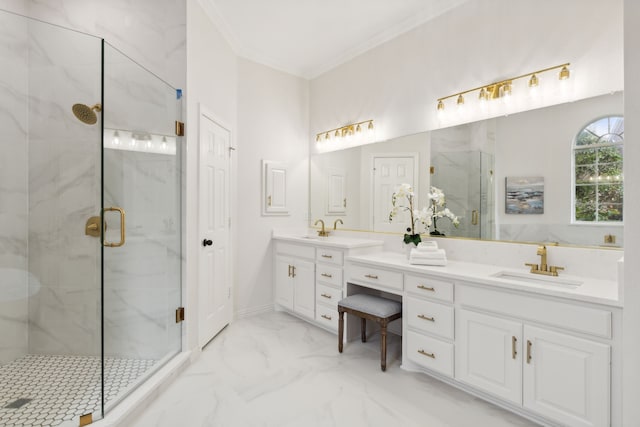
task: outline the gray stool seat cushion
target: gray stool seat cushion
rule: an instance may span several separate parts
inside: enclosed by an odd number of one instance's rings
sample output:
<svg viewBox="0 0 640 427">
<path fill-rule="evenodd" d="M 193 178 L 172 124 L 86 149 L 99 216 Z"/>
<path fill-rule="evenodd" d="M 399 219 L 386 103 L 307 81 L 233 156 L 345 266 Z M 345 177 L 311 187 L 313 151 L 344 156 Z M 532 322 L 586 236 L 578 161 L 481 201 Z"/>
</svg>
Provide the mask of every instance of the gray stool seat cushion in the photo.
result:
<svg viewBox="0 0 640 427">
<path fill-rule="evenodd" d="M 356 294 L 347 297 L 339 301 L 338 306 L 366 313 L 383 318 L 389 317 L 402 311 L 402 304 L 399 302 L 376 296 L 365 294 Z"/>
</svg>

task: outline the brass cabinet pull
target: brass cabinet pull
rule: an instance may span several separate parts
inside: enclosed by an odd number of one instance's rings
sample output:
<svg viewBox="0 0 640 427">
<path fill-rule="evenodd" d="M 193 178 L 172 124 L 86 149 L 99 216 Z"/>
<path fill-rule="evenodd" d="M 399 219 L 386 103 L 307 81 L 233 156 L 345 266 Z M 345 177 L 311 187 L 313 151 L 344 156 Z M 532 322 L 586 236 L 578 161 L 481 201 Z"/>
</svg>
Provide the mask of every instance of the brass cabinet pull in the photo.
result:
<svg viewBox="0 0 640 427">
<path fill-rule="evenodd" d="M 267 203 L 270 208 L 272 205 L 272 196 L 269 195 L 267 199 Z"/>
<path fill-rule="evenodd" d="M 332 259 L 332 255 L 322 254 L 321 257 L 325 258 Z"/>
<path fill-rule="evenodd" d="M 291 277 L 292 273 L 291 271 L 292 267 L 291 265 L 288 265 L 288 277 Z"/>
<path fill-rule="evenodd" d="M 332 320 L 332 317 L 324 314 L 322 315 L 321 316 L 321 317 L 327 320 Z"/>
<path fill-rule="evenodd" d="M 531 353 L 532 345 L 531 341 L 527 340 L 527 364 L 530 364 L 532 357 Z"/>
<path fill-rule="evenodd" d="M 417 351 L 419 352 L 418 353 L 431 358 L 434 359 L 435 359 L 435 354 L 433 353 L 429 353 L 421 349 Z"/>
<path fill-rule="evenodd" d="M 479 218 L 479 214 L 477 210 L 473 210 L 472 212 L 471 219 L 471 224 L 474 225 L 478 225 Z"/>
<path fill-rule="evenodd" d="M 321 273 L 321 276 L 329 278 L 332 278 L 332 275 L 330 274 L 325 273 Z"/>
<path fill-rule="evenodd" d="M 435 322 L 435 318 L 433 317 L 429 317 L 422 314 L 419 314 L 417 317 L 421 319 L 433 322 Z"/>
<path fill-rule="evenodd" d="M 321 296 L 328 299 L 332 299 L 332 296 L 327 294 L 322 293 Z"/>
<path fill-rule="evenodd" d="M 378 279 L 378 276 L 376 275 L 366 274 L 365 277 L 368 278 L 374 279 Z"/>
<path fill-rule="evenodd" d="M 125 243 L 125 237 L 126 233 L 125 228 L 125 213 L 123 209 L 119 207 L 110 207 L 108 208 L 104 208 L 102 212 L 119 212 L 120 216 L 120 241 L 116 243 L 112 242 L 107 242 L 106 239 L 102 241 L 105 247 L 122 247 Z M 106 226 L 106 220 L 105 223 Z"/>
<path fill-rule="evenodd" d="M 343 207 L 346 208 L 347 206 L 347 200 L 345 197 L 343 200 Z"/>
<path fill-rule="evenodd" d="M 427 287 L 423 285 L 418 285 L 417 288 L 420 289 L 429 291 L 433 292 L 435 291 L 434 287 Z"/>
<path fill-rule="evenodd" d="M 296 273 L 295 272 L 296 268 L 295 266 L 291 266 L 292 268 L 292 276 L 290 277 L 294 278 L 296 277 Z"/>
<path fill-rule="evenodd" d="M 515 361 L 517 354 L 517 347 L 516 349 L 517 343 L 517 338 L 514 336 L 512 336 L 512 359 L 514 359 Z"/>
</svg>

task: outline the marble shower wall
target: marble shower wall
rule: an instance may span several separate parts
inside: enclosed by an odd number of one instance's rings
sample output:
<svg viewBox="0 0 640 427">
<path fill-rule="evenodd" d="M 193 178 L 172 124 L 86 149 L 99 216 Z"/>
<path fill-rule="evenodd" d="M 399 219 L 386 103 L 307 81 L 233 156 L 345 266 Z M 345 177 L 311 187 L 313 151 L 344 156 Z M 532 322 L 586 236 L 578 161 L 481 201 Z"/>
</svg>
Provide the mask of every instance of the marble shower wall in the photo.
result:
<svg viewBox="0 0 640 427">
<path fill-rule="evenodd" d="M 0 62 L 11 66 L 0 66 L 0 149 L 0 338 L 0 366 L 5 364 L 27 353 L 28 295 L 28 275 L 27 271 L 28 207 L 27 161 L 28 149 L 27 137 L 28 119 L 28 54 L 27 43 L 28 25 L 25 19 L 0 11 Z"/>
<path fill-rule="evenodd" d="M 29 283 L 31 294 L 29 302 L 29 352 L 44 354 L 98 355 L 100 351 L 100 239 L 85 235 L 85 223 L 88 218 L 99 214 L 101 205 L 100 166 L 101 133 L 99 124 L 87 125 L 79 121 L 71 112 L 72 104 L 79 103 L 91 105 L 101 102 L 101 39 L 38 22 L 31 22 L 29 29 L 29 201 L 29 268 L 32 278 Z"/>
</svg>

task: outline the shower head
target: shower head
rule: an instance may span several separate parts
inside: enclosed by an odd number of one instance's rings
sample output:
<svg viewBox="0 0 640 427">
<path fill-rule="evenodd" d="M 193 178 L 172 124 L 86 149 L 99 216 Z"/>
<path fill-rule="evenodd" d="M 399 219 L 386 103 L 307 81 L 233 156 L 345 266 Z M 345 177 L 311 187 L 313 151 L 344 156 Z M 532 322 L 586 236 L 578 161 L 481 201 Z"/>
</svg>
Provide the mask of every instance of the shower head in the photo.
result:
<svg viewBox="0 0 640 427">
<path fill-rule="evenodd" d="M 75 104 L 72 106 L 72 110 L 75 116 L 81 121 L 86 124 L 92 125 L 97 122 L 97 116 L 95 112 L 101 112 L 102 109 L 100 104 L 96 104 L 91 107 L 84 104 Z"/>
</svg>

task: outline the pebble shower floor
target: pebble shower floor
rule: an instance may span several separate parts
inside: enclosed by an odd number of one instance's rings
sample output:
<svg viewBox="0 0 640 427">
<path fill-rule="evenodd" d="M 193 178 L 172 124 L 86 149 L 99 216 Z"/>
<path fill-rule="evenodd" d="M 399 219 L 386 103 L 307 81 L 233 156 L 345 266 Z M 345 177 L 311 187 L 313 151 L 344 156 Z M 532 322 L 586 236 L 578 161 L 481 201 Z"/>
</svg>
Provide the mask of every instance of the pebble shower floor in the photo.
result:
<svg viewBox="0 0 640 427">
<path fill-rule="evenodd" d="M 101 358 L 94 357 L 36 355 L 27 355 L 11 363 L 0 367 L 0 427 L 42 426 L 53 427 L 84 414 L 101 411 Z M 110 401 L 156 364 L 156 360 L 148 360 L 113 358 L 105 358 L 105 402 Z M 20 406 L 19 399 L 31 399 Z"/>
</svg>

